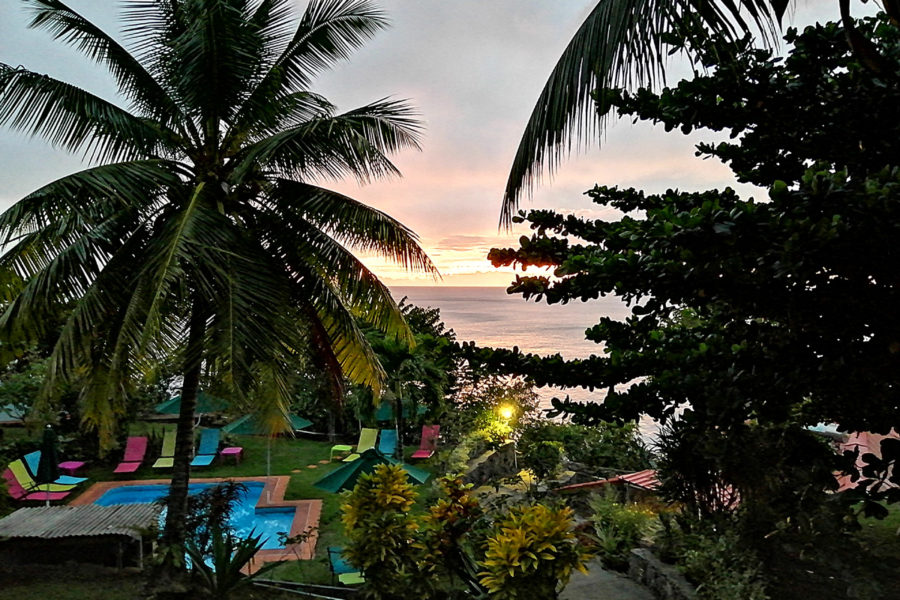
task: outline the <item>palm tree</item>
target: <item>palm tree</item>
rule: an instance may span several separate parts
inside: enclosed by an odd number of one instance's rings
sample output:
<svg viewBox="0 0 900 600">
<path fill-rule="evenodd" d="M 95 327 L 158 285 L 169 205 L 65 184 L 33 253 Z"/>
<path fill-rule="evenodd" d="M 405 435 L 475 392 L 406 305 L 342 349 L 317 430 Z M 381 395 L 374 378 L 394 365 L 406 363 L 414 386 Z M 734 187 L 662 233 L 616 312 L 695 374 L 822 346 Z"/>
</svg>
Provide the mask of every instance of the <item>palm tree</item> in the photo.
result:
<svg viewBox="0 0 900 600">
<path fill-rule="evenodd" d="M 683 29 L 686 25 L 722 35 L 725 42 L 734 41 L 756 29 L 764 44 L 772 44 L 790 0 L 600 0 L 574 35 L 550 75 L 534 107 L 518 147 L 507 182 L 501 209 L 501 225 L 509 226 L 523 192 L 530 192 L 540 180 L 544 166 L 551 175 L 572 147 L 596 135 L 603 124 L 595 109 L 593 95 L 618 86 L 652 84 L 663 76 L 668 50 L 666 43 L 667 34 Z M 879 68 L 880 58 L 873 44 L 857 32 L 850 17 L 849 0 L 839 0 L 840 13 L 851 47 L 874 69 Z M 900 23 L 900 0 L 886 0 L 881 4 L 895 23 Z"/>
<path fill-rule="evenodd" d="M 406 267 L 436 273 L 412 231 L 381 212 L 318 185 L 317 181 L 351 176 L 362 182 L 399 173 L 387 155 L 404 148 L 417 148 L 420 127 L 406 102 L 384 99 L 344 113 L 307 88 L 318 73 L 342 60 L 387 24 L 384 15 L 367 0 L 312 0 L 297 21 L 290 0 L 129 0 L 124 7 L 124 27 L 128 49 L 59 0 L 24 0 L 33 13 L 31 27 L 43 29 L 110 70 L 128 106 L 124 108 L 60 80 L 0 64 L 0 124 L 43 138 L 67 151 L 83 151 L 93 166 L 38 188 L 0 216 L 1 268 L 11 268 L 22 278 L 0 318 L 5 335 L 42 335 L 45 315 L 60 301 L 72 307 L 50 356 L 47 389 L 64 378 L 81 380 L 84 424 L 97 430 L 102 448 L 109 446 L 126 402 L 129 382 L 166 356 L 177 355 L 184 378 L 168 516 L 163 539 L 173 557 L 183 556 L 185 510 L 195 401 L 202 372 L 244 400 L 261 365 L 266 365 L 282 411 L 287 410 L 289 373 L 296 357 L 308 354 L 330 375 L 336 396 L 343 378 L 379 389 L 384 374 L 355 319 L 409 342 L 412 337 L 386 287 L 350 251 L 361 250 L 388 257 Z"/>
</svg>

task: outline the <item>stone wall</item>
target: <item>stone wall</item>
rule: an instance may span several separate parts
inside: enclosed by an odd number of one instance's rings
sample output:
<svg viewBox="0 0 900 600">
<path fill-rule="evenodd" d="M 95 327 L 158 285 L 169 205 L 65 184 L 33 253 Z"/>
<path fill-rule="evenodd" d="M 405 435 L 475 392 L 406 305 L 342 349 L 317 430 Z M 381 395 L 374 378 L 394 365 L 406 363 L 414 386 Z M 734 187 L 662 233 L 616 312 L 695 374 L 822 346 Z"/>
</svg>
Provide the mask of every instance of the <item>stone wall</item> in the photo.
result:
<svg viewBox="0 0 900 600">
<path fill-rule="evenodd" d="M 629 577 L 647 587 L 658 600 L 695 600 L 697 596 L 695 589 L 674 566 L 662 562 L 647 548 L 639 548 L 632 551 L 629 562 Z"/>
<path fill-rule="evenodd" d="M 477 486 L 505 477 L 511 477 L 517 473 L 517 468 L 514 442 L 510 442 L 493 451 L 489 451 L 470 461 L 464 479 L 465 483 L 472 483 Z"/>
</svg>

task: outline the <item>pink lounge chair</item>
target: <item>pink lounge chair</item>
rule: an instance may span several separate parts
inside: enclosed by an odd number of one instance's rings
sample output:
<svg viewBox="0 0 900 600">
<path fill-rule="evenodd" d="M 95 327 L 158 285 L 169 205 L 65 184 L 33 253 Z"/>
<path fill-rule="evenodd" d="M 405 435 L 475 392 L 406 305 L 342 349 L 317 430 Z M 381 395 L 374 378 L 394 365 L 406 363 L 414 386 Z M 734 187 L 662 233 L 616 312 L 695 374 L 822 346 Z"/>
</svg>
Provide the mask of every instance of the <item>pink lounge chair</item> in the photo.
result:
<svg viewBox="0 0 900 600">
<path fill-rule="evenodd" d="M 422 435 L 419 449 L 411 455 L 411 458 L 418 459 L 422 459 L 431 457 L 434 454 L 436 447 L 440 429 L 440 425 L 424 425 L 422 431 Z"/>
<path fill-rule="evenodd" d="M 138 437 L 128 437 L 122 461 L 115 469 L 113 473 L 133 473 L 139 469 L 144 459 L 148 443 L 148 438 L 143 436 Z"/>
<path fill-rule="evenodd" d="M 21 501 L 54 501 L 61 500 L 68 496 L 71 492 L 36 492 L 28 493 L 22 486 L 11 470 L 7 468 L 3 471 L 3 476 L 6 481 L 9 494 L 16 500 Z"/>
</svg>

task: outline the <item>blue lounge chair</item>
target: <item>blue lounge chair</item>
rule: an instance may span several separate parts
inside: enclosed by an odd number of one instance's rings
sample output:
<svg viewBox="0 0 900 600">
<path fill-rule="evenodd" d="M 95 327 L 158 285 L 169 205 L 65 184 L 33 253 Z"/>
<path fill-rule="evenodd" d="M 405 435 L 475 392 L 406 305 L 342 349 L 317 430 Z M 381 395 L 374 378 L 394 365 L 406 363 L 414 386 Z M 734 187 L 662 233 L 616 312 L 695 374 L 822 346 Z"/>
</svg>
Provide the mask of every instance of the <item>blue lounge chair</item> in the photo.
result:
<svg viewBox="0 0 900 600">
<path fill-rule="evenodd" d="M 378 446 L 378 451 L 389 457 L 395 457 L 398 446 L 398 441 L 397 430 L 393 429 L 381 430 Z"/>
<path fill-rule="evenodd" d="M 29 453 L 24 456 L 24 461 L 33 477 L 37 474 L 42 452 L 38 450 L 33 452 Z M 87 480 L 87 478 L 70 476 L 66 475 L 60 475 L 53 483 L 60 485 L 77 485 Z"/>
<path fill-rule="evenodd" d="M 191 462 L 191 466 L 196 467 L 210 466 L 217 455 L 220 439 L 220 429 L 214 428 L 207 428 L 202 431 L 197 453 Z"/>
</svg>

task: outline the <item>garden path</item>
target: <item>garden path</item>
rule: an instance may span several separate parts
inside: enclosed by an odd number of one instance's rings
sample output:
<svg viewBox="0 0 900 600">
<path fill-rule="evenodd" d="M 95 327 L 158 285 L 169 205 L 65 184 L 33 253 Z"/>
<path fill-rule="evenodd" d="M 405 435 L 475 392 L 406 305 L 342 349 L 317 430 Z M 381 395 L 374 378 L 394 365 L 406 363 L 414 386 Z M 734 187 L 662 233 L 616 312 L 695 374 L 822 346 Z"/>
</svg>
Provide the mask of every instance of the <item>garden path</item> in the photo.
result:
<svg viewBox="0 0 900 600">
<path fill-rule="evenodd" d="M 596 559 L 587 564 L 589 571 L 587 575 L 577 572 L 573 575 L 569 583 L 560 596 L 560 600 L 654 600 L 653 594 L 646 588 L 622 574 L 604 569 L 600 561 Z"/>
</svg>

